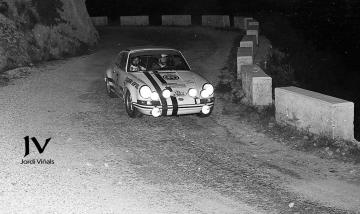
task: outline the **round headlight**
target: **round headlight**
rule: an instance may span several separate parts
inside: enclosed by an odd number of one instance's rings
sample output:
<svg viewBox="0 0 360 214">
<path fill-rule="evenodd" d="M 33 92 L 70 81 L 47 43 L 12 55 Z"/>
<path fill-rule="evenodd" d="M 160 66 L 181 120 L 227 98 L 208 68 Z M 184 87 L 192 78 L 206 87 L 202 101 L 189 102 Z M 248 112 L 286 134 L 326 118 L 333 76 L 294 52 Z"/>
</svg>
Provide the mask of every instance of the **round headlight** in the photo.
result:
<svg viewBox="0 0 360 214">
<path fill-rule="evenodd" d="M 206 98 L 208 98 L 210 96 L 209 91 L 204 89 L 204 91 L 203 89 L 200 93 L 201 97 Z"/>
<path fill-rule="evenodd" d="M 168 98 L 172 95 L 171 94 L 170 90 L 166 89 L 164 90 L 163 90 L 162 95 L 164 98 Z"/>
<path fill-rule="evenodd" d="M 161 114 L 161 112 L 159 108 L 158 107 L 154 107 L 151 111 L 151 114 L 155 117 L 159 117 Z"/>
<path fill-rule="evenodd" d="M 150 87 L 146 85 L 145 85 L 141 87 L 139 91 L 140 92 L 140 96 L 146 99 L 150 98 L 150 97 L 152 93 Z"/>
<path fill-rule="evenodd" d="M 203 114 L 209 114 L 211 109 L 210 106 L 204 105 L 206 106 L 203 106 L 201 111 L 202 111 Z"/>
<path fill-rule="evenodd" d="M 203 89 L 207 91 L 209 95 L 209 96 L 213 94 L 214 92 L 214 88 L 210 83 L 206 83 L 205 85 L 204 83 Z"/>
<path fill-rule="evenodd" d="M 190 88 L 188 92 L 189 96 L 194 97 L 198 96 L 197 95 L 197 90 L 193 88 L 191 88 L 191 90 Z"/>
<path fill-rule="evenodd" d="M 156 92 L 152 92 L 150 97 L 152 98 L 150 99 L 156 101 L 159 100 L 159 94 Z"/>
</svg>

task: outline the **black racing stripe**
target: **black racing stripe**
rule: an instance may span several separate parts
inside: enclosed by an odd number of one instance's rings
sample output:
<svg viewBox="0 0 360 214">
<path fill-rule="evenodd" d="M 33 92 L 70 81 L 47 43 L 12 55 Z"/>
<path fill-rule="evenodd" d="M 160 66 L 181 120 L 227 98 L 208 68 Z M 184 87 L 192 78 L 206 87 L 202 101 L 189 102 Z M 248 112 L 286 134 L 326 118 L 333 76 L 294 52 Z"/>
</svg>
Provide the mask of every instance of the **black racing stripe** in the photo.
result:
<svg viewBox="0 0 360 214">
<path fill-rule="evenodd" d="M 171 99 L 173 107 L 172 116 L 176 116 L 178 112 L 178 102 L 175 96 L 171 96 Z M 166 90 L 167 88 L 170 92 L 174 91 L 170 88 L 172 87 L 166 87 Z"/>
<path fill-rule="evenodd" d="M 154 71 L 155 76 L 162 82 L 160 83 L 166 84 L 167 84 L 167 83 L 164 78 L 160 75 L 158 71 Z"/>
<path fill-rule="evenodd" d="M 172 114 L 174 116 L 176 116 L 178 112 L 178 104 L 177 100 L 175 96 L 171 96 L 171 100 L 173 105 L 173 109 Z"/>
<path fill-rule="evenodd" d="M 145 75 L 153 85 L 155 88 L 155 89 L 159 95 L 161 101 L 162 107 L 162 116 L 166 116 L 167 114 L 167 112 L 168 108 L 166 99 L 162 96 L 162 92 L 160 87 L 153 77 L 147 72 L 143 72 Z"/>
</svg>

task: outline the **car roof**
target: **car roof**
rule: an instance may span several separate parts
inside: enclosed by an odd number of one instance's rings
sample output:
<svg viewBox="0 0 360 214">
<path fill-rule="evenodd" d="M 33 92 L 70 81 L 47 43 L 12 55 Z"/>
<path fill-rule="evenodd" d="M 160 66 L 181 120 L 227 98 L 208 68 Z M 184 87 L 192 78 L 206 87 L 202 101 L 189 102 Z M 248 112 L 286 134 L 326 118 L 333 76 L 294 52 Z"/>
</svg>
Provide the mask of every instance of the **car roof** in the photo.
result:
<svg viewBox="0 0 360 214">
<path fill-rule="evenodd" d="M 137 46 L 129 47 L 125 50 L 133 52 L 134 51 L 152 50 L 176 50 L 176 49 L 168 47 L 162 46 L 153 46 L 147 45 L 149 46 Z"/>
</svg>

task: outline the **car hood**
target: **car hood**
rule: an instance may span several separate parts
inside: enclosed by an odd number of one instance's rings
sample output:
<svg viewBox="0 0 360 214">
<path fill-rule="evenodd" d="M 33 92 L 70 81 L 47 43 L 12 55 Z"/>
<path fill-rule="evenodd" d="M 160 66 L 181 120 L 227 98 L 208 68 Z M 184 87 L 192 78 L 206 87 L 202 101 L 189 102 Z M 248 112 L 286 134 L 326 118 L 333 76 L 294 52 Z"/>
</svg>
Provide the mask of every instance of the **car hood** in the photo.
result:
<svg viewBox="0 0 360 214">
<path fill-rule="evenodd" d="M 180 71 L 167 70 L 163 71 L 154 71 L 146 72 L 132 73 L 133 76 L 138 79 L 142 82 L 152 88 L 152 90 L 158 90 L 155 88 L 159 87 L 162 90 L 168 87 L 174 89 L 183 90 L 187 90 L 190 88 L 194 88 L 199 89 L 207 82 L 204 78 L 197 74 L 193 72 L 189 71 Z"/>
</svg>

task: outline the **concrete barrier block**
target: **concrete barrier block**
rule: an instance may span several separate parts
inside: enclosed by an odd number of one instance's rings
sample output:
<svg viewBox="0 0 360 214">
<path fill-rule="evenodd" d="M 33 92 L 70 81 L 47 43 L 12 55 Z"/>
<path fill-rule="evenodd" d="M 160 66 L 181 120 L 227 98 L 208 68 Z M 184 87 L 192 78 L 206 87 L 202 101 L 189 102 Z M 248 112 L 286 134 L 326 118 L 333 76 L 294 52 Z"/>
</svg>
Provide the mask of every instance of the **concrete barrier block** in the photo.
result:
<svg viewBox="0 0 360 214">
<path fill-rule="evenodd" d="M 162 15 L 162 25 L 179 26 L 187 26 L 191 25 L 191 15 Z"/>
<path fill-rule="evenodd" d="M 241 29 L 246 30 L 248 26 L 248 22 L 249 20 L 253 20 L 254 19 L 250 17 L 246 17 L 236 16 L 234 18 L 234 27 L 237 28 Z"/>
<path fill-rule="evenodd" d="M 243 36 L 241 41 L 252 41 L 255 45 L 256 43 L 256 35 L 245 35 Z"/>
<path fill-rule="evenodd" d="M 248 47 L 239 47 L 237 53 L 237 79 L 241 79 L 242 66 L 245 65 L 253 64 L 253 62 L 252 49 Z"/>
<path fill-rule="evenodd" d="M 108 18 L 105 16 L 101 16 L 103 17 L 91 17 L 91 19 L 94 25 L 97 26 L 103 26 L 108 25 Z"/>
<path fill-rule="evenodd" d="M 256 45 L 258 45 L 259 41 L 259 35 L 258 30 L 250 29 L 251 30 L 246 30 L 246 35 L 250 35 L 248 36 L 253 35 L 256 37 Z"/>
<path fill-rule="evenodd" d="M 259 22 L 256 20 L 252 18 L 248 19 L 246 19 L 246 23 L 245 26 L 246 24 L 246 29 L 249 29 L 249 27 L 254 26 L 260 27 L 259 26 Z"/>
<path fill-rule="evenodd" d="M 308 130 L 309 132 L 326 136 L 332 138 L 338 138 L 348 140 L 354 140 L 354 103 L 348 101 L 311 91 L 295 87 L 275 88 L 275 97 L 276 119 L 279 123 L 288 124 L 296 127 L 300 129 Z"/>
<path fill-rule="evenodd" d="M 248 27 L 252 26 L 256 26 L 259 27 L 259 22 L 258 21 L 251 19 L 253 20 L 248 20 L 247 25 Z"/>
<path fill-rule="evenodd" d="M 253 20 L 253 18 L 251 17 L 245 17 L 243 21 L 244 22 L 243 25 L 245 26 L 245 30 L 249 29 L 248 28 L 248 22 L 249 20 Z"/>
<path fill-rule="evenodd" d="M 221 27 L 230 27 L 230 19 L 228 15 L 203 15 L 202 18 L 202 25 L 204 26 Z"/>
<path fill-rule="evenodd" d="M 242 69 L 242 86 L 246 97 L 248 101 L 251 105 L 260 106 L 266 106 L 272 104 L 272 78 L 265 73 L 259 66 L 255 65 L 243 65 L 241 69 Z"/>
<path fill-rule="evenodd" d="M 245 41 L 241 40 L 240 43 L 240 47 L 246 47 L 251 48 L 251 55 L 254 56 L 254 42 L 252 41 Z"/>
<path fill-rule="evenodd" d="M 259 26 L 257 25 L 249 25 L 247 28 L 247 30 L 255 30 L 259 31 Z"/>
<path fill-rule="evenodd" d="M 250 47 L 252 50 L 252 54 L 254 57 L 254 47 L 256 44 L 256 36 L 254 35 L 244 35 L 241 41 L 240 42 L 240 47 Z"/>
<path fill-rule="evenodd" d="M 120 19 L 120 25 L 125 26 L 145 26 L 149 25 L 149 17 L 147 16 L 121 16 Z"/>
</svg>

